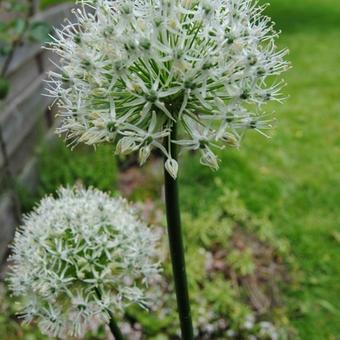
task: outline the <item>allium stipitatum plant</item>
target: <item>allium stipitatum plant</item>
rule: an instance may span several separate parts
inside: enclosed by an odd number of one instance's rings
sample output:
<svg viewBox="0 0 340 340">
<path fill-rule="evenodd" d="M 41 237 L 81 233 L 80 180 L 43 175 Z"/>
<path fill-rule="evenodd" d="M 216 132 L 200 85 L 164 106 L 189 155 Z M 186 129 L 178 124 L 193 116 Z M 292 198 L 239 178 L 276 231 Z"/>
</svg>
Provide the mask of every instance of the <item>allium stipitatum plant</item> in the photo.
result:
<svg viewBox="0 0 340 340">
<path fill-rule="evenodd" d="M 164 168 L 165 200 L 170 250 L 182 339 L 192 340 L 194 336 L 190 306 L 180 219 L 179 199 L 176 179 L 178 174 L 177 149 L 200 151 L 200 163 L 216 170 L 220 164 L 216 151 L 227 146 L 238 147 L 246 130 L 253 129 L 267 137 L 266 129 L 271 128 L 271 118 L 264 112 L 263 103 L 283 100 L 280 93 L 283 83 L 278 76 L 289 67 L 285 60 L 286 50 L 278 50 L 275 45 L 276 33 L 270 18 L 263 15 L 265 7 L 252 0 L 81 0 L 75 12 L 77 23 L 67 22 L 63 28 L 57 31 L 49 48 L 62 57 L 58 72 L 51 72 L 46 95 L 53 97 L 60 109 L 61 123 L 58 132 L 65 135 L 71 146 L 80 143 L 92 145 L 108 142 L 115 146 L 116 154 L 123 155 L 138 151 L 140 164 L 145 163 L 154 147 L 164 154 Z"/>
<path fill-rule="evenodd" d="M 122 199 L 110 197 L 106 194 L 94 189 L 60 189 L 56 199 L 51 196 L 44 198 L 31 214 L 26 216 L 22 227 L 16 232 L 13 249 L 11 270 L 9 276 L 10 286 L 14 294 L 23 298 L 23 317 L 28 323 L 36 318 L 42 332 L 50 336 L 64 337 L 68 335 L 75 336 L 82 336 L 94 318 L 109 324 L 111 315 L 121 311 L 130 304 L 135 303 L 145 306 L 147 302 L 144 290 L 148 283 L 155 279 L 159 270 L 156 253 L 156 238 L 153 232 L 137 218 L 132 207 Z"/>
<path fill-rule="evenodd" d="M 68 22 L 56 35 L 50 47 L 62 58 L 62 65 L 59 73 L 51 72 L 48 94 L 56 99 L 61 110 L 62 122 L 58 132 L 65 133 L 71 144 L 84 143 L 92 145 L 104 142 L 115 143 L 117 155 L 138 151 L 140 163 L 145 163 L 153 148 L 159 148 L 167 158 L 166 169 L 176 179 L 178 166 L 171 154 L 171 146 L 176 143 L 184 149 L 199 150 L 201 154 L 201 163 L 215 169 L 219 168 L 216 150 L 229 146 L 238 147 L 245 131 L 251 128 L 265 135 L 265 130 L 271 128 L 271 119 L 263 110 L 263 105 L 269 101 L 282 101 L 280 90 L 284 84 L 278 77 L 287 67 L 284 57 L 288 51 L 278 50 L 275 45 L 276 33 L 270 18 L 263 15 L 264 7 L 250 0 L 88 0 L 83 0 L 75 13 L 78 20 L 76 24 Z M 164 142 L 176 125 L 179 130 L 178 137 L 174 134 Z"/>
</svg>

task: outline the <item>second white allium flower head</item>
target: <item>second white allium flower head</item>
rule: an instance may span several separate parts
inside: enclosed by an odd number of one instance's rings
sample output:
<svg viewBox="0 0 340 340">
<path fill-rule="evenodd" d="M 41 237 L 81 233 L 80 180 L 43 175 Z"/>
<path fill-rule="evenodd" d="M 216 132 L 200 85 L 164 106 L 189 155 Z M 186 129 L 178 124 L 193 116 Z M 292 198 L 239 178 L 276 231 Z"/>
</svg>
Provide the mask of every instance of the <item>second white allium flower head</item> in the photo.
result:
<svg viewBox="0 0 340 340">
<path fill-rule="evenodd" d="M 23 315 L 27 323 L 36 318 L 42 332 L 50 336 L 63 337 L 68 335 L 81 337 L 95 318 L 107 323 L 110 310 L 115 314 L 131 303 L 137 303 L 144 306 L 147 302 L 144 291 L 147 284 L 157 277 L 159 270 L 156 247 L 157 236 L 137 218 L 133 210 L 123 199 L 113 198 L 95 189 L 61 189 L 58 193 L 58 198 L 48 197 L 42 200 L 39 206 L 25 218 L 23 226 L 16 232 L 13 249 L 11 269 L 9 277 L 10 286 L 14 294 L 22 297 L 24 306 Z"/>
<path fill-rule="evenodd" d="M 265 8 L 250 0 L 96 0 L 83 1 L 75 12 L 78 19 L 78 24 L 69 23 L 61 30 L 57 31 L 57 36 L 51 46 L 62 58 L 61 73 L 51 73 L 49 95 L 56 98 L 62 111 L 62 124 L 58 131 L 65 134 L 74 143 L 96 144 L 104 142 L 117 143 L 116 150 L 117 154 L 127 154 L 138 150 L 141 164 L 146 161 L 152 148 L 159 148 L 168 158 L 168 165 L 174 164 L 170 151 L 172 142 L 186 149 L 201 150 L 201 163 L 215 169 L 218 167 L 218 160 L 213 150 L 228 145 L 237 147 L 245 130 L 254 129 L 264 134 L 263 130 L 270 127 L 270 121 L 261 109 L 263 103 L 273 100 L 281 101 L 280 92 L 283 83 L 275 78 L 288 67 L 283 58 L 288 51 L 277 51 L 274 40 L 277 36 L 270 19 L 262 14 Z M 175 123 L 179 130 L 178 137 L 173 135 L 170 143 L 164 143 L 170 135 Z M 176 178 L 178 166 L 171 166 L 171 175 Z"/>
</svg>

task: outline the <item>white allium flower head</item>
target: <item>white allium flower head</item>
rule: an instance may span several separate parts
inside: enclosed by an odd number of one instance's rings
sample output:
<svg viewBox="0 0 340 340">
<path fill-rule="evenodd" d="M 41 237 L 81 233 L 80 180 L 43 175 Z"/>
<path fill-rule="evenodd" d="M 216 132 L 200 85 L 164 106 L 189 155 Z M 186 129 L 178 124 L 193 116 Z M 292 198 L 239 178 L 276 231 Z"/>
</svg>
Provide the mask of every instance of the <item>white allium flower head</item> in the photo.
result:
<svg viewBox="0 0 340 340">
<path fill-rule="evenodd" d="M 264 7 L 250 0 L 90 0 L 83 0 L 75 12 L 78 22 L 74 24 L 69 22 L 57 33 L 50 47 L 63 59 L 59 74 L 51 71 L 48 94 L 56 99 L 62 112 L 62 125 L 58 130 L 75 144 L 82 142 L 93 145 L 101 142 L 117 143 L 116 153 L 126 154 L 139 150 L 140 163 L 144 163 L 148 157 L 152 148 L 159 148 L 169 159 L 168 165 L 175 162 L 171 157 L 170 147 L 174 143 L 186 149 L 201 150 L 201 163 L 214 169 L 218 169 L 218 159 L 213 150 L 227 146 L 238 147 L 243 134 L 248 129 L 253 129 L 265 135 L 264 130 L 271 127 L 271 119 L 263 112 L 262 105 L 269 101 L 283 99 L 279 93 L 284 83 L 276 78 L 289 66 L 284 60 L 287 50 L 277 50 L 275 43 L 276 33 L 270 18 L 263 15 Z M 176 124 L 179 129 L 178 137 L 170 134 Z M 172 175 L 176 177 L 175 166 L 168 166 Z M 163 143 L 167 138 L 172 138 L 171 143 Z"/>
<path fill-rule="evenodd" d="M 27 322 L 37 319 L 41 329 L 46 335 L 61 337 L 66 335 L 82 336 L 94 318 L 107 322 L 109 317 L 109 311 L 120 313 L 128 304 L 135 303 L 146 306 L 148 301 L 145 296 L 145 289 L 149 282 L 157 278 L 159 267 L 156 247 L 157 237 L 147 226 L 138 219 L 133 209 L 125 200 L 113 197 L 94 189 L 68 189 L 59 189 L 57 199 L 51 196 L 44 198 L 31 214 L 25 217 L 23 225 L 16 233 L 14 241 L 9 278 L 10 287 L 15 295 L 22 297 L 24 306 L 23 316 Z"/>
</svg>

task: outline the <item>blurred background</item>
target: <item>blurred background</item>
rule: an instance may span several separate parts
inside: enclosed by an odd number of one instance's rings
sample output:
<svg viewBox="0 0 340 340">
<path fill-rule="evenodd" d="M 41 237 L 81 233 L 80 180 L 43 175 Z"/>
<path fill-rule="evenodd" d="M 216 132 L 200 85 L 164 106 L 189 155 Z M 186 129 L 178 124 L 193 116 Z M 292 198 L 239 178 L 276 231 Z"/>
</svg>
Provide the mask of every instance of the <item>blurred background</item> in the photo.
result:
<svg viewBox="0 0 340 340">
<path fill-rule="evenodd" d="M 225 286 L 221 286 L 220 294 L 240 302 L 237 306 L 219 307 L 226 319 L 237 321 L 239 309 L 252 311 L 257 323 L 267 319 L 280 330 L 278 338 L 329 340 L 340 339 L 340 187 L 340 126 L 339 122 L 340 98 L 340 0 L 271 0 L 266 12 L 276 23 L 276 28 L 282 32 L 279 42 L 280 47 L 288 47 L 290 51 L 288 58 L 294 67 L 284 76 L 288 84 L 284 91 L 289 97 L 283 105 L 273 105 L 267 108 L 268 112 L 275 111 L 278 123 L 270 141 L 254 133 L 249 133 L 240 150 L 223 150 L 219 155 L 222 161 L 220 171 L 214 172 L 201 166 L 195 155 L 183 155 L 180 176 L 182 210 L 189 216 L 184 219 L 194 228 L 198 228 L 216 211 L 218 204 L 226 204 L 225 209 L 233 216 L 238 216 L 249 224 L 246 238 L 238 229 L 240 224 L 236 218 L 231 222 L 234 233 L 226 247 L 228 255 L 223 255 L 214 250 L 218 235 L 213 233 L 207 244 L 187 232 L 189 274 L 191 269 L 190 247 L 195 248 L 198 244 L 212 254 L 214 271 L 224 271 Z M 54 0 L 11 1 L 1 0 L 0 9 L 0 253 L 3 279 L 6 271 L 6 259 L 9 253 L 8 246 L 24 213 L 28 213 L 43 195 L 54 192 L 58 186 L 78 183 L 95 186 L 114 193 L 121 192 L 131 200 L 155 205 L 162 211 L 162 176 L 160 160 L 156 157 L 143 169 L 137 168 L 134 158 L 115 159 L 111 145 L 96 148 L 77 147 L 73 152 L 66 148 L 65 143 L 54 134 L 56 124 L 55 111 L 48 99 L 42 95 L 47 71 L 54 68 L 54 57 L 40 47 L 47 40 L 52 27 L 61 25 L 66 16 L 72 20 L 71 3 Z M 21 327 L 5 284 L 0 283 L 0 334 L 2 339 L 37 339 L 44 338 L 34 325 Z M 144 322 L 148 340 L 163 334 L 167 339 L 166 326 L 160 326 L 153 331 L 150 325 L 157 321 Z M 250 339 L 246 326 L 240 325 L 238 338 Z M 275 339 L 274 335 L 266 334 L 258 339 Z M 213 304 L 213 294 L 207 290 L 208 300 Z M 225 333 L 217 338 L 226 339 L 233 334 Z M 229 285 L 237 293 L 227 293 Z M 91 334 L 93 339 L 105 336 Z M 270 228 L 270 237 L 266 233 L 266 227 Z M 260 297 L 254 294 L 258 291 L 262 292 Z M 225 228 L 221 222 L 217 228 Z"/>
</svg>

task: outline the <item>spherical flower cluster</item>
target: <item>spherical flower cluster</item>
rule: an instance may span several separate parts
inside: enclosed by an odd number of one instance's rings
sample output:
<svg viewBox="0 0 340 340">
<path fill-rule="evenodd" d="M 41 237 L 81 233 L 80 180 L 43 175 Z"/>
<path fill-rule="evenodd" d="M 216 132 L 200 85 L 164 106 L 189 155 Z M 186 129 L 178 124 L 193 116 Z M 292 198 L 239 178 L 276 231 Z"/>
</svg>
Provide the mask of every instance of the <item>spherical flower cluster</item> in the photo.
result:
<svg viewBox="0 0 340 340">
<path fill-rule="evenodd" d="M 173 142 L 185 149 L 201 150 L 201 163 L 214 169 L 218 169 L 218 159 L 214 150 L 228 146 L 238 146 L 245 130 L 252 129 L 264 134 L 263 130 L 271 127 L 271 121 L 261 109 L 263 103 L 273 100 L 281 101 L 280 91 L 283 85 L 282 81 L 276 79 L 287 67 L 284 57 L 288 51 L 278 51 L 275 45 L 276 32 L 270 19 L 262 14 L 265 7 L 249 0 L 83 0 L 75 12 L 78 19 L 76 24 L 68 23 L 57 32 L 51 47 L 62 59 L 61 73 L 51 72 L 48 94 L 56 99 L 62 112 L 62 124 L 58 131 L 74 143 L 82 142 L 93 145 L 104 142 L 116 143 L 116 153 L 127 154 L 138 150 L 141 164 L 145 162 L 153 148 L 159 148 L 167 157 L 166 168 L 174 178 L 177 174 L 177 165 L 170 152 Z M 179 129 L 178 137 L 169 135 L 175 124 Z"/>
<path fill-rule="evenodd" d="M 22 227 L 16 232 L 11 260 L 12 264 L 9 276 L 10 287 L 15 295 L 22 296 L 24 305 L 23 316 L 27 322 L 37 319 L 41 330 L 47 335 L 60 337 L 68 335 L 81 337 L 94 319 L 108 322 L 110 310 L 115 314 L 131 303 L 137 303 L 143 306 L 147 305 L 145 287 L 157 278 L 159 270 L 156 246 L 157 236 L 144 224 L 136 216 L 133 209 L 123 199 L 113 198 L 95 189 L 59 189 L 58 198 L 48 197 L 43 199 L 30 215 L 26 216 Z"/>
</svg>

